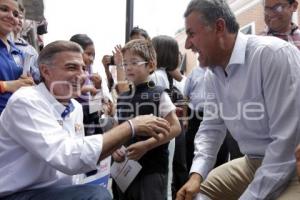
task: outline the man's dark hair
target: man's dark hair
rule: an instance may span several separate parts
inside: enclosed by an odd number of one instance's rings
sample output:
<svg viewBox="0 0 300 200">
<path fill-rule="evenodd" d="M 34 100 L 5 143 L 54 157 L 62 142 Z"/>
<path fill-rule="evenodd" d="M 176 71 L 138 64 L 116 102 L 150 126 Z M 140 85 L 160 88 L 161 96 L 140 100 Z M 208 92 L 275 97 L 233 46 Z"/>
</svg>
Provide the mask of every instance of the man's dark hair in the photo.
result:
<svg viewBox="0 0 300 200">
<path fill-rule="evenodd" d="M 67 41 L 59 40 L 60 41 L 56 41 L 49 44 L 41 51 L 38 57 L 38 63 L 39 67 L 41 64 L 51 65 L 52 64 L 52 60 L 57 53 L 65 52 L 69 51 L 70 52 L 74 52 L 83 53 L 81 46 L 76 43 L 71 41 Z"/>
<path fill-rule="evenodd" d="M 141 35 L 146 39 L 150 39 L 149 35 L 148 35 L 147 31 L 144 31 L 146 30 L 139 28 L 137 25 L 135 28 L 134 26 L 130 33 L 130 38 L 134 35 L 140 34 Z"/>
<path fill-rule="evenodd" d="M 172 71 L 176 69 L 178 67 L 179 55 L 179 49 L 177 41 L 173 38 L 169 36 L 164 35 L 160 35 L 153 38 L 152 41 L 154 47 L 157 55 L 157 67 L 160 68 L 164 68 L 168 71 Z"/>
<path fill-rule="evenodd" d="M 72 41 L 78 44 L 85 50 L 89 45 L 93 45 L 94 44 L 92 40 L 88 35 L 84 34 L 77 34 L 73 35 L 70 39 L 70 41 Z"/>
<path fill-rule="evenodd" d="M 205 25 L 211 25 L 215 23 L 217 19 L 221 18 L 225 21 L 228 32 L 233 33 L 237 33 L 239 29 L 239 25 L 237 22 L 233 12 L 232 12 L 227 3 L 226 0 L 192 0 L 189 4 L 184 14 L 185 18 L 189 16 L 192 12 L 197 12 L 201 15 L 201 19 Z"/>
</svg>

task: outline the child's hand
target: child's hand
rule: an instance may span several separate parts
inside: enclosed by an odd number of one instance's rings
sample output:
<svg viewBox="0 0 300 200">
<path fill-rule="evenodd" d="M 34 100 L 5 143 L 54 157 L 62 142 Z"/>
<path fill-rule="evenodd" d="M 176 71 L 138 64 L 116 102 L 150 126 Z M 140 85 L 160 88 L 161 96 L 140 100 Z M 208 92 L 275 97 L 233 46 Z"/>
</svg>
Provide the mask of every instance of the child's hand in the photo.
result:
<svg viewBox="0 0 300 200">
<path fill-rule="evenodd" d="M 99 74 L 95 73 L 94 73 L 90 75 L 90 79 L 93 83 L 96 89 L 101 89 L 102 80 Z"/>
<path fill-rule="evenodd" d="M 117 149 L 112 155 L 114 161 L 119 162 L 123 162 L 125 159 L 125 154 L 126 154 L 123 150 L 119 149 Z"/>
<path fill-rule="evenodd" d="M 144 141 L 139 141 L 141 142 L 137 142 L 131 145 L 127 148 L 127 153 L 128 159 L 135 160 L 137 161 L 138 160 L 145 154 L 148 150 L 147 146 L 146 146 Z"/>
</svg>

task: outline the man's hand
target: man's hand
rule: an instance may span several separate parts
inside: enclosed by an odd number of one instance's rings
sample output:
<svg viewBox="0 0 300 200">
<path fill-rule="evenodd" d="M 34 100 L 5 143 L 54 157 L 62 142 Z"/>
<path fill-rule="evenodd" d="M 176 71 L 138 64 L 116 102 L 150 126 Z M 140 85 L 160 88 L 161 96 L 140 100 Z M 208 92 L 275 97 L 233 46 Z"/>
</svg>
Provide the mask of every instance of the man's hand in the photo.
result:
<svg viewBox="0 0 300 200">
<path fill-rule="evenodd" d="M 26 86 L 30 86 L 34 85 L 33 77 L 29 76 L 22 75 L 19 79 L 11 81 L 7 81 L 5 82 L 6 84 L 6 91 L 9 92 L 13 93 L 14 92 L 20 88 L 21 87 Z"/>
<path fill-rule="evenodd" d="M 295 152 L 296 162 L 297 172 L 299 183 L 300 181 L 300 145 L 298 145 Z"/>
<path fill-rule="evenodd" d="M 145 141 L 139 141 L 141 142 L 137 142 L 131 145 L 127 148 L 127 155 L 129 159 L 138 161 L 147 151 L 148 150 L 146 146 Z"/>
<path fill-rule="evenodd" d="M 182 188 L 178 191 L 176 196 L 176 200 L 192 200 L 196 194 L 200 192 L 200 185 L 202 181 L 202 177 L 198 174 L 197 173 L 193 173 L 189 179 Z"/>
<path fill-rule="evenodd" d="M 167 135 L 170 134 L 170 124 L 165 119 L 151 115 L 141 115 L 143 116 L 139 116 L 132 119 L 133 127 L 134 125 L 135 134 L 141 136 L 151 136 L 159 140 L 159 134 Z"/>
</svg>

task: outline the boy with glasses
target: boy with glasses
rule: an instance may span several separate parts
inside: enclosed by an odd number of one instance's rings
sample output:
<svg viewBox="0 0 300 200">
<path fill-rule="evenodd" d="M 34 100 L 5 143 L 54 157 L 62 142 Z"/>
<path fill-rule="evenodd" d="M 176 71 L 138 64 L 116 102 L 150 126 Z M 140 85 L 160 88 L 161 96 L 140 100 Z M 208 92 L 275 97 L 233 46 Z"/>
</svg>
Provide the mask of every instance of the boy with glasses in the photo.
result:
<svg viewBox="0 0 300 200">
<path fill-rule="evenodd" d="M 120 123 L 139 115 L 152 114 L 166 119 L 170 124 L 170 135 L 158 141 L 148 137 L 133 137 L 127 144 L 126 152 L 128 159 L 135 160 L 141 164 L 142 168 L 141 170 L 124 193 L 119 190 L 119 200 L 141 200 L 166 199 L 167 191 L 168 157 L 168 145 L 170 140 L 180 134 L 181 130 L 179 122 L 175 112 L 175 107 L 167 94 L 162 87 L 155 86 L 154 82 L 149 81 L 149 76 L 156 68 L 156 55 L 155 50 L 150 40 L 136 39 L 127 43 L 122 50 L 123 58 L 123 64 L 127 80 L 131 81 L 133 85 L 128 92 L 121 94 L 118 99 L 117 109 L 118 121 Z M 125 152 L 120 149 L 113 153 L 113 159 L 117 162 L 122 162 L 125 158 Z"/>
</svg>

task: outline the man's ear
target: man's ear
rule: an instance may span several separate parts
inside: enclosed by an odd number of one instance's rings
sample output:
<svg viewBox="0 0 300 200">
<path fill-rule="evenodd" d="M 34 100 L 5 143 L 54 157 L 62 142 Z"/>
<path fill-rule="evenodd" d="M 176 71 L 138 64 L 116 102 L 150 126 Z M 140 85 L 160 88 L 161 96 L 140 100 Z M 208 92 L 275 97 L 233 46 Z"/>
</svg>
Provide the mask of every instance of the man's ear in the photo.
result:
<svg viewBox="0 0 300 200">
<path fill-rule="evenodd" d="M 220 18 L 216 20 L 215 25 L 215 29 L 217 34 L 224 34 L 224 33 L 226 30 L 226 23 L 224 19 Z"/>
<path fill-rule="evenodd" d="M 40 70 L 41 77 L 45 78 L 44 79 L 44 80 L 48 80 L 50 75 L 49 68 L 50 67 L 45 64 L 40 64 L 39 68 Z"/>
</svg>

